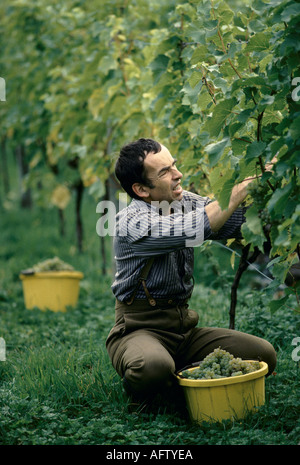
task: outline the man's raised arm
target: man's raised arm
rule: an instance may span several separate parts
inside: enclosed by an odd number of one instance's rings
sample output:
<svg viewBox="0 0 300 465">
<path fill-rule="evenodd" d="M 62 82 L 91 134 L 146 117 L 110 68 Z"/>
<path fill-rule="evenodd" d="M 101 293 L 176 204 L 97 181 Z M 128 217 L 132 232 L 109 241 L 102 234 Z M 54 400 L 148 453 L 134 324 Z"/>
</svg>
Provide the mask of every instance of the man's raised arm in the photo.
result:
<svg viewBox="0 0 300 465">
<path fill-rule="evenodd" d="M 218 232 L 225 223 L 231 216 L 234 212 L 246 198 L 248 194 L 247 189 L 247 185 L 253 181 L 253 178 L 249 178 L 234 187 L 232 191 L 228 207 L 226 210 L 222 210 L 218 202 L 214 201 L 208 204 L 205 208 L 206 213 L 210 223 L 211 229 L 214 232 Z"/>
</svg>

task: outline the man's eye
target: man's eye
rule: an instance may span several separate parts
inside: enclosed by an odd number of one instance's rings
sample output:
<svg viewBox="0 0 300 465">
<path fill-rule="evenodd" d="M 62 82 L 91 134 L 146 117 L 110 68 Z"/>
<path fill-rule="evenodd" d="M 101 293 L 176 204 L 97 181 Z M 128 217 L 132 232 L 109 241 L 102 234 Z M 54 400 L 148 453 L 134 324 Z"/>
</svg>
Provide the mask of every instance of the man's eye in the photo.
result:
<svg viewBox="0 0 300 465">
<path fill-rule="evenodd" d="M 159 177 L 162 177 L 166 175 L 170 170 L 168 169 L 166 169 L 160 173 Z"/>
<path fill-rule="evenodd" d="M 176 165 L 176 161 L 172 164 L 173 165 L 168 168 L 163 169 L 158 176 L 160 178 L 164 176 L 168 173 L 170 173 L 173 169 L 177 169 Z"/>
</svg>

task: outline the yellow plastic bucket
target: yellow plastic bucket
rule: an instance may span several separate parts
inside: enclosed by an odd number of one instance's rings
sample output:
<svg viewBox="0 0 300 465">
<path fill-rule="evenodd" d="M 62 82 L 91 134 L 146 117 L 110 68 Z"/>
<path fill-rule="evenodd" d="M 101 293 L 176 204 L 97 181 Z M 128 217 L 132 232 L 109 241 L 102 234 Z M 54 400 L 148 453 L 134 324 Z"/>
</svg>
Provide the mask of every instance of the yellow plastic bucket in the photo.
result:
<svg viewBox="0 0 300 465">
<path fill-rule="evenodd" d="M 48 309 L 56 312 L 61 311 L 65 312 L 68 306 L 75 306 L 78 300 L 79 292 L 79 285 L 80 281 L 83 277 L 83 273 L 76 271 L 49 271 L 45 272 L 39 272 L 31 274 L 20 274 L 20 278 L 22 281 L 25 306 L 28 310 L 37 307 L 43 310 Z"/>
<path fill-rule="evenodd" d="M 205 421 L 210 422 L 221 422 L 228 419 L 235 420 L 244 418 L 248 413 L 257 411 L 258 407 L 265 403 L 265 376 L 268 371 L 268 365 L 264 362 L 259 362 L 260 369 L 248 374 L 230 377 L 214 379 L 202 379 L 198 380 L 182 378 L 179 373 L 177 377 L 179 384 L 183 387 L 189 413 L 191 420 L 200 423 Z M 190 372 L 197 368 L 189 368 Z"/>
</svg>

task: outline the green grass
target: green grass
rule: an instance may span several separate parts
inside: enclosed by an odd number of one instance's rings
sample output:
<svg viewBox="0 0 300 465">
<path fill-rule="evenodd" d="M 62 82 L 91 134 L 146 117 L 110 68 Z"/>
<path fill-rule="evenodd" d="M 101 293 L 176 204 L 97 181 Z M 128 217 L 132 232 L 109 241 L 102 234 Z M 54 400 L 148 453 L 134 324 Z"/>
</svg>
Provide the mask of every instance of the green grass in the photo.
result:
<svg viewBox="0 0 300 465">
<path fill-rule="evenodd" d="M 67 235 L 59 237 L 56 210 L 21 211 L 15 207 L 1 212 L 0 275 L 0 336 L 6 341 L 6 361 L 0 362 L 0 445 L 153 445 L 291 445 L 299 443 L 300 430 L 299 417 L 299 366 L 292 358 L 292 339 L 299 334 L 299 316 L 290 309 L 285 308 L 271 315 L 266 307 L 264 293 L 248 286 L 247 272 L 239 291 L 236 324 L 238 329 L 267 338 L 275 347 L 278 353 L 276 374 L 266 379 L 266 402 L 259 412 L 240 421 L 211 425 L 193 425 L 179 407 L 165 403 L 158 404 L 148 411 L 144 409 L 133 411 L 123 389 L 119 378 L 112 368 L 105 349 L 105 338 L 114 321 L 114 300 L 110 289 L 111 277 L 102 274 L 99 241 L 95 231 L 96 216 L 94 203 L 85 197 L 83 208 L 85 231 L 85 246 L 82 254 L 77 254 L 72 205 L 67 212 Z M 78 305 L 65 313 L 25 309 L 19 276 L 19 271 L 55 254 L 84 272 Z M 228 327 L 228 314 L 231 278 L 221 272 L 214 275 L 217 266 L 197 252 L 197 285 L 190 305 L 199 311 L 201 325 L 216 325 Z"/>
</svg>

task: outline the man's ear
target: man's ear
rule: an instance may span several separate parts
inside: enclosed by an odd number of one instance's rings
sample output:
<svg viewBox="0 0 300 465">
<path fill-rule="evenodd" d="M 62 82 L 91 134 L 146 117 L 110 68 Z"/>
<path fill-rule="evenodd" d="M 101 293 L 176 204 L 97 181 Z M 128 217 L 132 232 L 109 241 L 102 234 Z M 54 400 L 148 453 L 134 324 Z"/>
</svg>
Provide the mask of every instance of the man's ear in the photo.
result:
<svg viewBox="0 0 300 465">
<path fill-rule="evenodd" d="M 134 183 L 132 186 L 132 190 L 133 190 L 135 194 L 144 199 L 145 197 L 146 199 L 149 195 L 149 188 L 140 183 Z"/>
</svg>

